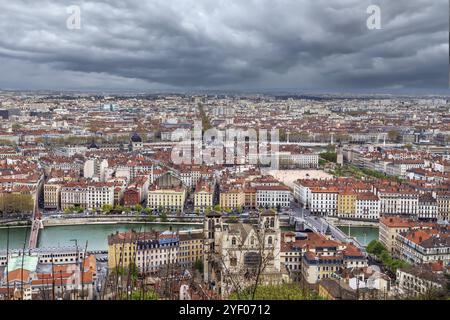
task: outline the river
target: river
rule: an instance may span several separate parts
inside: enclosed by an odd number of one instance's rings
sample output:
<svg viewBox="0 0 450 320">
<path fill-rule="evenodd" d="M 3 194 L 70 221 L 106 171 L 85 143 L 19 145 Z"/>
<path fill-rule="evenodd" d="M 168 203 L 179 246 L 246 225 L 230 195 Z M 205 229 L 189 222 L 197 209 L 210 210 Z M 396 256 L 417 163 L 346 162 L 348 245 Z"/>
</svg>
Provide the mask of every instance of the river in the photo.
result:
<svg viewBox="0 0 450 320">
<path fill-rule="evenodd" d="M 366 245 L 372 241 L 373 240 L 378 240 L 379 238 L 379 229 L 376 227 L 369 227 L 351 226 L 350 228 L 347 226 L 339 226 L 337 227 L 348 235 L 355 237 L 362 245 Z"/>
<path fill-rule="evenodd" d="M 168 230 L 171 225 L 165 224 L 93 224 L 91 225 L 50 226 L 48 226 L 39 232 L 38 247 L 49 247 L 73 245 L 72 239 L 76 239 L 80 245 L 84 246 L 86 241 L 88 241 L 88 250 L 107 250 L 107 236 L 117 231 L 122 232 L 133 229 L 143 231 L 157 230 L 160 231 Z M 378 238 L 378 228 L 372 227 L 355 227 L 350 227 L 350 235 L 355 237 L 363 244 L 367 244 L 371 241 Z M 28 241 L 29 227 L 12 227 L 9 231 L 10 248 L 18 249 L 23 247 L 24 241 L 26 236 L 26 244 Z M 182 224 L 172 225 L 173 230 L 178 230 L 201 229 L 202 225 Z M 7 243 L 7 228 L 0 228 L 0 249 L 6 249 Z M 349 230 L 347 226 L 338 227 L 348 235 Z"/>
<path fill-rule="evenodd" d="M 94 224 L 90 225 L 51 226 L 49 226 L 39 231 L 38 247 L 52 247 L 74 245 L 73 239 L 77 239 L 79 246 L 84 246 L 86 241 L 88 241 L 88 250 L 107 250 L 107 236 L 117 231 L 121 232 L 128 231 L 132 229 L 139 231 L 148 231 L 153 230 L 162 231 L 170 229 L 170 225 L 166 224 Z M 28 243 L 29 227 L 12 227 L 9 231 L 9 247 L 16 249 L 23 248 L 24 240 Z M 0 228 L 0 249 L 6 249 L 7 245 L 7 236 L 8 232 L 6 228 Z M 172 226 L 172 230 L 178 230 L 201 229 L 201 225 L 178 224 Z"/>
</svg>

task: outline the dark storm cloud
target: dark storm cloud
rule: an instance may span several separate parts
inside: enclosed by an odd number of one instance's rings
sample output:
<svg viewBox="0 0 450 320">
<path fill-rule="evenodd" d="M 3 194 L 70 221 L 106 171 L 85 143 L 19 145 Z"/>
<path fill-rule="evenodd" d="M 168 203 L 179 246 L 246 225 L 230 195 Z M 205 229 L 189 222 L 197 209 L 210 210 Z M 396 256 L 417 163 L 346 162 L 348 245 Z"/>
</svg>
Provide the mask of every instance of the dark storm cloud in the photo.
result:
<svg viewBox="0 0 450 320">
<path fill-rule="evenodd" d="M 158 0 L 140 1 L 134 0 L 88 1 L 14 1 L 0 0 L 0 87 L 61 88 L 253 88 L 351 88 L 444 87 L 448 82 L 448 5 L 446 0 L 381 0 L 377 1 L 359 0 L 234 0 Z M 381 6 L 382 30 L 368 30 L 366 26 L 366 8 L 372 3 Z M 68 5 L 79 5 L 81 9 L 81 30 L 66 29 L 67 10 Z"/>
</svg>

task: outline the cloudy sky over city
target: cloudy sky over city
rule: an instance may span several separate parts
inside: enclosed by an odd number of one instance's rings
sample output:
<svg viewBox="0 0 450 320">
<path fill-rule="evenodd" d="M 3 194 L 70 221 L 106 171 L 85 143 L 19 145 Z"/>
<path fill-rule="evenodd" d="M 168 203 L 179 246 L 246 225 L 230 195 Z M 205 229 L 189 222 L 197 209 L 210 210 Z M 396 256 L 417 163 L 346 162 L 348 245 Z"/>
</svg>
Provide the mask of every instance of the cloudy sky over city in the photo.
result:
<svg viewBox="0 0 450 320">
<path fill-rule="evenodd" d="M 106 1 L 46 0 L 0 0 L 0 89 L 132 89 L 143 90 L 232 89 L 247 90 L 270 89 L 321 89 L 378 88 L 382 89 L 411 88 L 443 88 L 448 86 L 449 35 L 448 26 L 449 12 L 447 0 L 309 0 L 112 0 Z M 381 7 L 381 30 L 369 30 L 365 22 L 369 16 L 366 10 L 371 3 Z M 81 10 L 81 29 L 67 29 L 67 20 L 70 15 L 66 8 L 77 4 Z"/>
</svg>

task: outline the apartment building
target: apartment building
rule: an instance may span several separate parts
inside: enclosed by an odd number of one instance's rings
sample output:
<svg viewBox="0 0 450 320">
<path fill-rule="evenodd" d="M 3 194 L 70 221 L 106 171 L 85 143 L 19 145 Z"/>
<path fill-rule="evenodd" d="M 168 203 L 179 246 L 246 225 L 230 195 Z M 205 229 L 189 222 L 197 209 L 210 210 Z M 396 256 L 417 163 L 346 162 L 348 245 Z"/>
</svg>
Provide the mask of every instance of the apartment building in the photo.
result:
<svg viewBox="0 0 450 320">
<path fill-rule="evenodd" d="M 59 210 L 61 206 L 61 188 L 63 183 L 58 179 L 51 179 L 45 183 L 44 186 L 44 208 L 47 210 Z"/>
<path fill-rule="evenodd" d="M 358 268 L 367 266 L 367 259 L 362 252 L 353 245 L 322 238 L 316 236 L 315 238 L 310 240 L 310 245 L 307 251 L 302 258 L 302 277 L 308 284 L 312 285 L 323 279 L 333 278 L 334 274 L 345 268 Z"/>
<path fill-rule="evenodd" d="M 213 204 L 214 198 L 214 187 L 210 182 L 202 180 L 200 180 L 197 184 L 195 189 L 194 196 L 194 209 L 199 211 L 201 212 L 205 212 L 205 209 L 209 208 L 210 209 L 213 207 L 214 203 Z"/>
<path fill-rule="evenodd" d="M 400 293 L 406 296 L 413 297 L 417 297 L 421 296 L 425 297 L 428 295 L 447 290 L 448 280 L 443 274 L 434 271 L 434 266 L 429 264 L 417 266 L 410 266 L 397 269 L 396 276 L 396 280 Z"/>
<path fill-rule="evenodd" d="M 134 179 L 126 188 L 123 192 L 123 204 L 126 206 L 133 206 L 138 204 L 142 204 L 143 202 L 147 203 L 148 191 L 150 179 L 148 175 L 137 175 Z"/>
<path fill-rule="evenodd" d="M 86 183 L 82 182 L 71 182 L 64 184 L 61 188 L 61 209 L 64 210 L 69 208 L 78 207 L 84 209 L 88 209 L 88 192 L 87 188 Z"/>
<path fill-rule="evenodd" d="M 343 218 L 354 218 L 356 214 L 356 209 L 357 193 L 351 190 L 343 190 L 345 191 L 340 191 L 338 194 L 337 207 L 337 213 L 338 217 Z"/>
<path fill-rule="evenodd" d="M 385 215 L 406 215 L 417 216 L 418 212 L 419 198 L 419 193 L 414 191 L 409 190 L 387 189 L 382 190 L 378 190 L 377 194 L 380 200 L 380 214 Z"/>
<path fill-rule="evenodd" d="M 238 189 L 237 187 L 226 185 L 228 186 L 221 186 L 220 192 L 219 201 L 220 206 L 224 209 L 236 209 L 244 207 L 245 203 L 245 194 L 241 188 Z"/>
<path fill-rule="evenodd" d="M 244 188 L 245 202 L 245 207 L 249 209 L 253 209 L 257 208 L 257 193 L 256 188 L 252 187 L 246 187 Z"/>
<path fill-rule="evenodd" d="M 170 231 L 166 231 L 161 233 L 155 232 L 145 232 L 139 233 L 133 230 L 129 232 L 112 234 L 108 236 L 108 267 L 112 270 L 118 267 L 123 267 L 127 268 L 131 265 L 136 265 L 140 272 L 153 273 L 158 272 L 160 268 L 168 264 L 176 264 L 177 262 L 179 239 L 177 234 Z"/>
<path fill-rule="evenodd" d="M 434 228 L 408 230 L 397 235 L 395 245 L 399 258 L 411 264 L 421 264 L 442 261 L 445 267 L 450 264 L 450 227 L 435 226 Z"/>
<path fill-rule="evenodd" d="M 329 216 L 337 216 L 337 209 L 338 189 L 334 187 L 328 187 L 320 188 L 322 187 L 311 188 L 311 194 L 307 206 L 310 210 L 312 214 L 316 215 Z"/>
<path fill-rule="evenodd" d="M 203 264 L 203 232 L 180 231 L 179 234 L 178 262 L 180 266 L 187 268 L 193 267 L 196 262 L 200 260 Z"/>
<path fill-rule="evenodd" d="M 438 208 L 438 219 L 448 221 L 450 221 L 450 192 L 437 192 L 436 196 L 436 200 Z"/>
<path fill-rule="evenodd" d="M 378 196 L 372 193 L 357 193 L 355 205 L 356 207 L 355 217 L 356 219 L 365 220 L 379 220 L 380 216 L 380 202 Z"/>
<path fill-rule="evenodd" d="M 101 209 L 104 205 L 108 205 L 113 206 L 114 204 L 114 184 L 109 182 L 92 182 L 87 184 L 87 209 Z"/>
<path fill-rule="evenodd" d="M 279 184 L 281 185 L 268 186 L 264 185 L 255 187 L 256 191 L 256 206 L 264 208 L 280 208 L 289 207 L 291 202 L 292 198 L 290 190 L 287 186 Z M 245 192 L 244 194 L 244 202 L 245 200 Z"/>
<path fill-rule="evenodd" d="M 291 279 L 296 281 L 300 280 L 301 276 L 301 263 L 303 254 L 306 252 L 306 247 L 303 246 L 302 240 L 308 239 L 307 238 L 306 234 L 297 233 L 293 232 L 286 232 L 282 233 L 281 240 L 282 240 L 280 252 L 280 262 L 282 267 L 286 268 L 290 275 Z"/>
<path fill-rule="evenodd" d="M 438 216 L 438 205 L 436 200 L 432 195 L 431 193 L 427 193 L 419 196 L 418 209 L 418 219 L 425 220 L 437 220 Z"/>
<path fill-rule="evenodd" d="M 147 207 L 153 210 L 161 209 L 168 210 L 174 212 L 178 211 L 181 212 L 184 208 L 187 192 L 185 187 L 181 185 L 172 187 L 159 187 L 156 183 L 149 187 Z"/>
<path fill-rule="evenodd" d="M 425 165 L 423 160 L 404 159 L 406 160 L 396 160 L 390 163 L 386 166 L 386 174 L 393 176 L 395 176 L 406 177 L 407 173 L 408 170 L 413 169 L 424 168 Z"/>
<path fill-rule="evenodd" d="M 123 205 L 127 207 L 134 206 L 141 203 L 141 195 L 138 189 L 137 189 L 133 187 L 127 187 L 125 191 L 123 193 Z"/>
<path fill-rule="evenodd" d="M 379 224 L 379 240 L 388 251 L 393 255 L 396 255 L 394 250 L 396 247 L 396 239 L 397 235 L 401 233 L 406 231 L 414 226 L 414 222 L 410 220 L 400 217 L 390 216 L 388 217 L 381 217 Z"/>
<path fill-rule="evenodd" d="M 126 267 L 134 263 L 138 268 L 140 272 L 152 273 L 156 273 L 162 268 L 170 264 L 174 267 L 180 266 L 184 268 L 192 268 L 197 261 L 202 261 L 203 257 L 203 233 L 199 230 L 195 231 L 181 231 L 176 233 L 171 231 L 157 232 L 141 232 L 131 231 L 122 233 L 118 233 L 108 236 L 108 266 L 111 270 L 120 265 Z"/>
<path fill-rule="evenodd" d="M 281 259 L 281 264 L 285 266 L 293 279 L 302 279 L 311 284 L 315 284 L 322 279 L 332 278 L 335 273 L 343 269 L 350 268 L 361 268 L 367 266 L 367 260 L 363 253 L 355 246 L 350 243 L 345 243 L 333 240 L 328 236 L 313 232 L 301 233 L 287 232 L 282 234 L 282 242 L 280 255 Z"/>
<path fill-rule="evenodd" d="M 114 205 L 114 183 L 98 182 L 85 182 L 71 182 L 64 184 L 61 188 L 61 209 L 77 207 L 85 209 L 101 209 L 105 205 Z"/>
<path fill-rule="evenodd" d="M 85 179 L 92 179 L 92 180 L 104 182 L 107 179 L 106 174 L 108 167 L 108 161 L 105 159 L 95 158 L 91 158 L 93 159 L 87 159 L 84 164 L 83 174 Z"/>
<path fill-rule="evenodd" d="M 162 233 L 156 233 L 153 238 L 147 238 L 140 236 L 136 243 L 136 247 L 135 264 L 140 272 L 151 273 L 157 272 L 163 267 L 169 265 L 175 266 L 178 262 L 179 236 L 175 233 L 170 231 L 166 231 Z"/>
</svg>

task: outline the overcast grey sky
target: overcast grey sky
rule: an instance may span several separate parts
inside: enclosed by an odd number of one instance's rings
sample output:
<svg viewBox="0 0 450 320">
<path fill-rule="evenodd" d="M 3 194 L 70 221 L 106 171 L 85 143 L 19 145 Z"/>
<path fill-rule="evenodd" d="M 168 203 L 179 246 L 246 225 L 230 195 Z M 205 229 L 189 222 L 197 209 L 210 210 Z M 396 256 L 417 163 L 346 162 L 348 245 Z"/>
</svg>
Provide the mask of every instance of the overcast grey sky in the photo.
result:
<svg viewBox="0 0 450 320">
<path fill-rule="evenodd" d="M 245 90 L 278 89 L 417 88 L 442 88 L 448 86 L 448 22 L 449 12 L 447 0 L 197 0 L 85 0 L 0 0 L 0 88 L 11 89 L 234 89 Z M 367 15 L 366 10 L 370 4 L 380 5 L 382 30 L 369 30 L 366 25 Z M 81 9 L 81 30 L 71 30 L 66 27 L 67 9 L 71 5 L 79 5 Z"/>
</svg>

